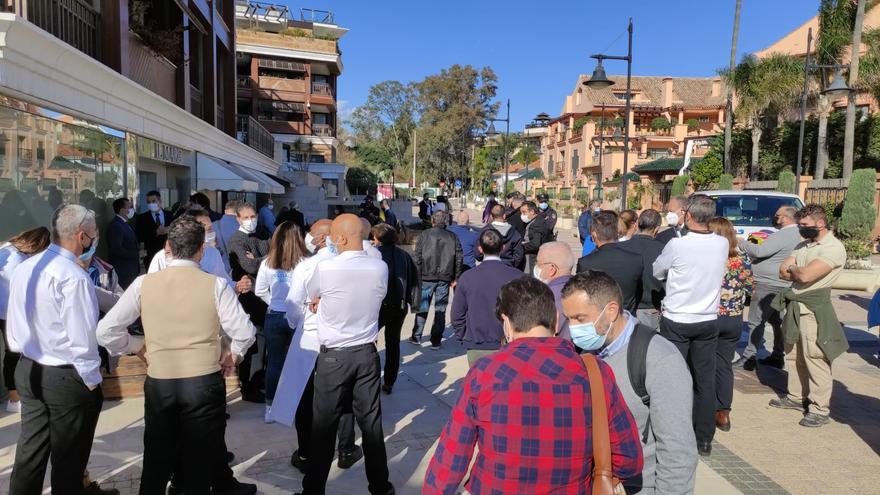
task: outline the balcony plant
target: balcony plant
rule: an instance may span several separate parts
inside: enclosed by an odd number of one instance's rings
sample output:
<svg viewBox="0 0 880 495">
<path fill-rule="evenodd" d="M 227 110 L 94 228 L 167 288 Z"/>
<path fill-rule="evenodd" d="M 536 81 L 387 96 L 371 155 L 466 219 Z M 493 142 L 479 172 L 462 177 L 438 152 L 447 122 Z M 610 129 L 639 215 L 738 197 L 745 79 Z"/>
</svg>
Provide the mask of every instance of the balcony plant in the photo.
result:
<svg viewBox="0 0 880 495">
<path fill-rule="evenodd" d="M 691 132 L 697 131 L 700 127 L 700 123 L 698 119 L 692 118 L 686 121 L 688 131 Z"/>
<path fill-rule="evenodd" d="M 649 127 L 653 130 L 669 130 L 672 126 L 671 122 L 667 118 L 663 117 L 655 117 L 651 122 Z"/>
<path fill-rule="evenodd" d="M 871 269 L 870 255 L 871 251 L 870 246 L 871 236 L 877 213 L 874 204 L 876 178 L 874 169 L 860 169 L 853 172 L 848 188 L 837 230 L 842 239 L 847 252 L 846 268 L 865 269 Z"/>
</svg>

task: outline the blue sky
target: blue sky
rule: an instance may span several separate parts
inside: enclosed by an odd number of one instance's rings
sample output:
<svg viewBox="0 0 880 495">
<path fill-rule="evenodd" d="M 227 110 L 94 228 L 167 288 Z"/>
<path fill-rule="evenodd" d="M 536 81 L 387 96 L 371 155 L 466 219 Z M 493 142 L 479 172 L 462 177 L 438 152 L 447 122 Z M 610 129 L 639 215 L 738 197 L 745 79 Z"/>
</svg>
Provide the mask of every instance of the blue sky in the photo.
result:
<svg viewBox="0 0 880 495">
<path fill-rule="evenodd" d="M 579 73 L 590 73 L 595 65 L 588 55 L 602 51 L 617 55 L 626 53 L 625 30 L 628 16 L 634 17 L 633 75 L 710 76 L 728 63 L 735 0 L 576 0 L 505 0 L 420 0 L 398 1 L 368 0 L 309 0 L 309 4 L 288 3 L 297 17 L 301 6 L 334 11 L 338 25 L 351 29 L 342 40 L 344 71 L 337 86 L 343 116 L 365 100 L 370 86 L 384 80 L 416 81 L 454 63 L 493 67 L 498 77 L 498 99 L 511 98 L 511 129 L 519 130 L 541 111 L 557 116 Z M 738 56 L 764 48 L 815 15 L 819 0 L 743 0 Z M 625 74 L 625 62 L 606 62 L 608 74 Z"/>
</svg>

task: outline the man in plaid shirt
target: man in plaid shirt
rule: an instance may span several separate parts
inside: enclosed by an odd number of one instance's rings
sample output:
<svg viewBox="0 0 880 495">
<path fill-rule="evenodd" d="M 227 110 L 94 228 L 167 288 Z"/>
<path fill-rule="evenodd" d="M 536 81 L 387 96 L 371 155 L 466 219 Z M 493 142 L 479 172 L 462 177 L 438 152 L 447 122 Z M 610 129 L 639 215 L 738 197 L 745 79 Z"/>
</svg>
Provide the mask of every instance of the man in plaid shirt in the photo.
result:
<svg viewBox="0 0 880 495">
<path fill-rule="evenodd" d="M 585 366 L 569 341 L 553 336 L 556 316 L 553 294 L 546 285 L 530 276 L 506 283 L 498 297 L 497 311 L 509 344 L 497 353 L 479 359 L 465 377 L 462 392 L 441 435 L 438 447 L 427 471 L 422 493 L 454 495 L 467 472 L 475 444 L 479 443 L 479 451 L 465 487 L 470 494 L 582 494 L 590 492 L 592 466 L 592 417 L 590 388 Z M 641 445 L 636 425 L 617 386 L 611 368 L 599 361 L 607 402 L 614 476 L 623 479 L 635 477 L 641 472 L 643 463 Z"/>
</svg>

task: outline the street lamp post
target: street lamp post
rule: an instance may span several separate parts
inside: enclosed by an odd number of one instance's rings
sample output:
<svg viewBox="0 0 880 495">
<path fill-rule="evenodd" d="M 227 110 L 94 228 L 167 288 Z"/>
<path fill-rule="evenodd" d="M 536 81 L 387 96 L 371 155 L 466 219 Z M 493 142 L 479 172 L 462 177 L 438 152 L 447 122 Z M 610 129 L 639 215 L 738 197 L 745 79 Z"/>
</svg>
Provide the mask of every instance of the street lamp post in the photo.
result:
<svg viewBox="0 0 880 495">
<path fill-rule="evenodd" d="M 496 118 L 488 119 L 489 125 L 485 136 L 490 137 L 499 135 L 494 126 L 494 122 L 505 122 L 506 124 L 505 137 L 503 141 L 503 164 L 504 170 L 503 195 L 507 194 L 508 175 L 509 161 L 507 155 L 507 147 L 509 139 L 510 117 L 510 99 L 507 99 L 506 106 L 506 118 Z"/>
<path fill-rule="evenodd" d="M 815 64 L 811 58 L 811 47 L 813 39 L 812 32 L 812 28 L 809 28 L 807 36 L 807 45 L 804 69 L 804 82 L 800 105 L 800 122 L 797 160 L 795 164 L 795 173 L 796 177 L 794 193 L 799 195 L 804 142 L 805 136 L 805 126 L 806 110 L 809 87 L 809 77 L 812 70 L 817 69 L 831 69 L 835 70 L 835 75 L 830 85 L 822 90 L 822 93 L 832 98 L 848 95 L 851 91 L 843 79 L 842 75 L 842 71 L 848 65 L 835 64 L 829 65 Z"/>
<path fill-rule="evenodd" d="M 621 210 L 626 209 L 627 182 L 629 147 L 629 124 L 631 116 L 631 100 L 632 44 L 633 24 L 632 19 L 630 17 L 627 30 L 628 32 L 628 50 L 626 56 L 616 56 L 601 54 L 594 54 L 589 57 L 598 60 L 597 66 L 590 79 L 582 83 L 586 86 L 596 89 L 603 89 L 613 85 L 615 83 L 608 79 L 602 64 L 602 60 L 625 60 L 627 63 L 627 81 L 625 97 L 625 113 L 624 152 L 623 173 L 621 181 L 622 188 L 621 197 Z"/>
</svg>

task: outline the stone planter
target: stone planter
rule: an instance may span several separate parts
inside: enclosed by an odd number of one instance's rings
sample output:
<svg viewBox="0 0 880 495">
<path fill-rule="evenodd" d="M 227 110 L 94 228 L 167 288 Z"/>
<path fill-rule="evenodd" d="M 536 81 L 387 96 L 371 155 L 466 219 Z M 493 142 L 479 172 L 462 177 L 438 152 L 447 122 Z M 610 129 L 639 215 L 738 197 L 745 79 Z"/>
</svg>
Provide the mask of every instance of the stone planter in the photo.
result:
<svg viewBox="0 0 880 495">
<path fill-rule="evenodd" d="M 844 269 L 833 284 L 832 288 L 836 289 L 851 290 L 858 290 L 870 292 L 875 292 L 880 285 L 880 266 L 875 265 L 872 269 Z"/>
<path fill-rule="evenodd" d="M 557 225 L 557 229 L 563 230 L 567 230 L 572 228 L 572 224 L 573 220 L 570 218 L 558 218 Z"/>
</svg>

